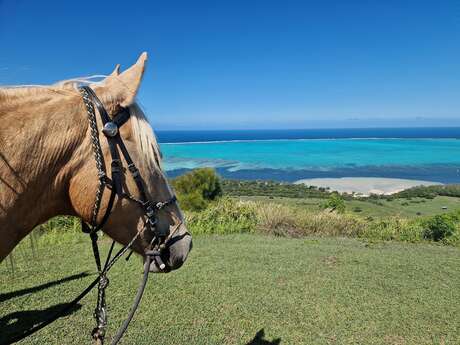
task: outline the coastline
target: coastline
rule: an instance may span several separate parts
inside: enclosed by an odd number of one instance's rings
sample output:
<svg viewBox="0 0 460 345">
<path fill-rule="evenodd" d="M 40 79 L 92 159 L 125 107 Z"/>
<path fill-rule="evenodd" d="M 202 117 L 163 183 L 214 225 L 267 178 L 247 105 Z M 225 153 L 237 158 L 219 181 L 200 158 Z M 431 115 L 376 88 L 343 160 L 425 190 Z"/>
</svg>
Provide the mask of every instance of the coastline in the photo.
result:
<svg viewBox="0 0 460 345">
<path fill-rule="evenodd" d="M 360 196 L 368 196 L 372 194 L 383 195 L 390 195 L 414 187 L 419 186 L 442 185 L 442 183 L 430 181 L 405 179 L 368 177 L 344 177 L 340 178 L 320 178 L 304 179 L 296 181 L 295 184 L 303 184 L 317 187 L 328 188 L 332 191 L 336 191 L 340 193 L 353 193 Z"/>
</svg>

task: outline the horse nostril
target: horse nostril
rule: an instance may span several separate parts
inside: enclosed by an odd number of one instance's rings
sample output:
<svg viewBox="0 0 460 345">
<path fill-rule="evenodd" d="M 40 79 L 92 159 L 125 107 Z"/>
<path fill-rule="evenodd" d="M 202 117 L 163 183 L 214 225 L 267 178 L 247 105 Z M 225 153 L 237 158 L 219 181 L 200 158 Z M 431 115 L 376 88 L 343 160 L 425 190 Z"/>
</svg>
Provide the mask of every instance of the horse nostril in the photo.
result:
<svg viewBox="0 0 460 345">
<path fill-rule="evenodd" d="M 172 270 L 180 268 L 183 265 L 187 258 L 189 253 L 192 248 L 192 240 L 190 234 L 183 234 L 185 235 L 178 236 L 178 240 L 172 242 L 172 243 L 168 248 L 167 253 L 168 255 L 167 264 Z"/>
</svg>

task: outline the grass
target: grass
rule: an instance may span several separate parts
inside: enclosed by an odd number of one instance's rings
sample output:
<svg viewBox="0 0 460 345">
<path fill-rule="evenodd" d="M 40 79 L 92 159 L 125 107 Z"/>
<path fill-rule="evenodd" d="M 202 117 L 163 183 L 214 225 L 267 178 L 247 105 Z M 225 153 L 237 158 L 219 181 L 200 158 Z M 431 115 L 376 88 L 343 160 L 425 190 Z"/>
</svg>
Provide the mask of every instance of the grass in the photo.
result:
<svg viewBox="0 0 460 345">
<path fill-rule="evenodd" d="M 410 200 L 405 199 L 383 200 L 377 200 L 367 199 L 366 201 L 360 200 L 345 200 L 346 208 L 348 212 L 355 213 L 363 217 L 378 217 L 397 216 L 411 218 L 422 216 L 428 216 L 445 213 L 454 210 L 460 209 L 460 198 L 456 197 L 442 196 L 438 196 L 433 199 L 414 198 Z M 324 203 L 325 199 L 321 198 L 292 198 L 278 197 L 252 196 L 250 197 L 239 197 L 239 199 L 256 201 L 280 203 L 285 205 L 297 207 L 312 211 L 318 211 L 320 205 Z M 361 208 L 361 212 L 353 212 L 357 208 Z M 441 208 L 447 206 L 447 211 Z"/>
<path fill-rule="evenodd" d="M 370 244 L 353 239 L 333 238 L 318 238 L 294 239 L 248 234 L 237 234 L 222 236 L 195 236 L 194 248 L 188 261 L 182 269 L 167 275 L 155 275 L 150 282 L 140 309 L 121 344 L 277 344 L 277 338 L 284 344 L 415 344 L 460 344 L 460 289 L 460 250 L 454 247 L 425 244 L 386 243 Z M 37 246 L 36 260 L 29 256 L 17 255 L 15 276 L 10 274 L 5 263 L 0 266 L 0 338 L 5 338 L 11 330 L 18 331 L 21 327 L 43 318 L 47 308 L 66 302 L 81 291 L 94 277 L 94 265 L 92 261 L 90 243 L 86 241 L 52 246 Z M 21 344 L 90 344 L 89 333 L 94 325 L 92 317 L 95 294 L 91 294 L 77 312 L 59 320 Z M 141 261 L 134 257 L 129 262 L 121 261 L 113 269 L 108 290 L 110 336 L 126 315 L 141 275 Z M 86 271 L 91 275 L 28 293 L 14 293 L 74 275 Z M 253 339 L 263 328 L 266 342 Z"/>
</svg>

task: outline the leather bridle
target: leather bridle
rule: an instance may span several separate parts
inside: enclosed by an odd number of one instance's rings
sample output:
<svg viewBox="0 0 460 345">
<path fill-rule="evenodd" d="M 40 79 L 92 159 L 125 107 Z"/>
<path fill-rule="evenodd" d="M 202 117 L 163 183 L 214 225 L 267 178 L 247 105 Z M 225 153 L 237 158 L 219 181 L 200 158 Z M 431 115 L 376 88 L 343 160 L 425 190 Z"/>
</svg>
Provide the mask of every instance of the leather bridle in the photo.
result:
<svg viewBox="0 0 460 345">
<path fill-rule="evenodd" d="M 144 270 L 147 278 L 151 260 L 163 271 L 167 268 L 161 257 L 162 252 L 167 248 L 167 241 L 173 234 L 162 233 L 157 225 L 156 212 L 177 201 L 175 195 L 165 201 L 154 203 L 148 199 L 141 174 L 134 163 L 121 137 L 119 129 L 130 117 L 129 109 L 123 108 L 111 119 L 102 103 L 92 89 L 88 86 L 81 86 L 79 90 L 81 94 L 86 108 L 91 131 L 91 140 L 99 178 L 99 186 L 97 190 L 90 226 L 82 221 L 82 231 L 89 233 L 91 238 L 93 251 L 100 278 L 98 286 L 98 299 L 95 314 L 97 325 L 91 334 L 95 340 L 104 339 L 107 322 L 105 303 L 105 289 L 108 285 L 107 272 L 113 264 L 112 261 L 117 259 L 129 249 L 142 232 L 149 231 L 153 236 L 148 248 L 145 252 L 146 258 Z M 120 199 L 126 199 L 138 204 L 144 213 L 145 221 L 142 231 L 138 231 L 129 243 L 125 246 L 111 260 L 110 257 L 114 243 L 113 242 L 104 266 L 102 268 L 97 241 L 97 233 L 105 225 L 111 214 L 116 196 Z M 111 178 L 108 177 L 101 147 L 95 111 L 95 106 L 99 114 L 102 124 L 102 133 L 106 136 L 111 158 Z M 127 164 L 128 169 L 136 185 L 139 197 L 135 197 L 123 189 L 123 164 L 120 156 L 120 152 Z M 97 224 L 97 220 L 103 193 L 106 188 L 110 190 L 110 195 L 107 207 L 101 221 Z M 130 317 L 125 324 L 125 330 L 130 321 Z M 112 343 L 117 343 L 118 334 Z M 119 334 L 120 339 L 124 330 Z M 176 230 L 180 227 L 176 226 Z"/>
<path fill-rule="evenodd" d="M 48 325 L 70 310 L 97 285 L 98 289 L 97 305 L 94 314 L 96 325 L 92 332 L 92 336 L 96 344 L 103 344 L 105 336 L 107 323 L 107 314 L 105 298 L 105 291 L 109 282 L 107 274 L 117 260 L 124 255 L 144 232 L 148 231 L 152 237 L 145 251 L 144 274 L 129 313 L 126 319 L 111 342 L 112 345 L 117 344 L 126 330 L 140 302 L 148 279 L 150 266 L 153 261 L 160 271 L 165 271 L 169 269 L 160 256 L 168 247 L 169 241 L 183 222 L 171 213 L 171 216 L 178 222 L 172 231 L 165 233 L 157 226 L 157 212 L 178 201 L 174 195 L 168 200 L 154 203 L 148 198 L 142 177 L 139 171 L 131 158 L 120 134 L 119 129 L 127 122 L 131 115 L 128 108 L 121 108 L 113 118 L 109 116 L 105 108 L 93 90 L 88 86 L 80 86 L 79 90 L 86 108 L 89 122 L 91 137 L 91 142 L 98 172 L 99 183 L 89 225 L 82 220 L 82 230 L 90 235 L 94 257 L 98 271 L 98 277 L 79 295 L 61 310 L 47 320 L 16 337 L 9 339 L 10 343 L 16 342 L 29 336 Z M 124 246 L 112 257 L 115 241 L 113 241 L 107 255 L 104 265 L 101 264 L 100 254 L 98 246 L 98 231 L 102 229 L 107 222 L 113 209 L 116 197 L 120 200 L 126 199 L 139 205 L 145 217 L 143 228 L 136 233 L 129 242 Z M 102 132 L 107 140 L 111 158 L 111 177 L 108 177 L 103 153 L 100 141 L 95 108 L 99 114 L 102 124 Z M 123 181 L 124 169 L 120 153 L 127 164 L 127 168 L 135 182 L 139 196 L 135 197 L 125 190 Z M 103 195 L 105 189 L 111 190 L 108 203 L 101 221 L 97 223 Z M 131 252 L 126 259 L 130 259 Z"/>
</svg>

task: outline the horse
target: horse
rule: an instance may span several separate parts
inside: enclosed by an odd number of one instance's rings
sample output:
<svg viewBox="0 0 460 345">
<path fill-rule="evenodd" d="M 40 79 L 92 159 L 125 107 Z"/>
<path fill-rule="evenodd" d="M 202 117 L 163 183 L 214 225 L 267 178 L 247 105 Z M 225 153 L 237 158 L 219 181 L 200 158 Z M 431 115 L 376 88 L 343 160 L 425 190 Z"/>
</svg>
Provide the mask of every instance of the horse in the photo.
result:
<svg viewBox="0 0 460 345">
<path fill-rule="evenodd" d="M 161 168 L 161 153 L 152 128 L 136 100 L 147 62 L 147 53 L 142 53 L 135 64 L 121 73 L 119 64 L 112 73 L 99 82 L 93 82 L 89 79 L 73 79 L 46 86 L 20 86 L 0 88 L 0 262 L 13 250 L 16 245 L 38 225 L 55 216 L 62 215 L 76 216 L 86 223 L 91 223 L 95 194 L 99 186 L 98 173 L 94 158 L 88 115 L 79 87 L 83 81 L 93 90 L 111 119 L 123 109 L 128 110 L 130 115 L 124 126 L 120 127 L 119 134 L 125 145 L 142 178 L 147 198 L 154 203 L 172 199 L 174 195 Z M 139 205 L 126 198 L 116 198 L 110 215 L 101 230 L 119 244 L 126 245 L 135 237 L 130 249 L 145 258 L 147 250 L 152 241 L 152 234 L 145 230 L 145 213 Z M 167 272 L 180 268 L 185 261 L 192 247 L 192 239 L 186 227 L 180 207 L 175 200 L 161 209 L 155 209 L 155 228 L 165 234 L 169 234 L 168 243 L 161 255 L 165 267 L 161 270 L 153 260 L 149 268 L 149 272 Z M 141 198 L 134 179 L 129 176 L 123 167 L 122 172 L 123 189 L 134 198 Z M 99 223 L 110 204 L 109 193 L 103 193 L 101 201 L 100 211 L 96 218 Z M 108 143 L 99 131 L 101 147 L 104 160 L 109 162 L 110 150 Z M 101 119 L 97 118 L 97 126 L 102 129 Z M 123 166 L 128 166 L 126 158 L 122 157 Z M 111 173 L 112 166 L 107 165 L 107 174 Z"/>
</svg>

